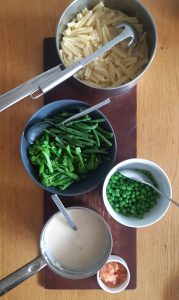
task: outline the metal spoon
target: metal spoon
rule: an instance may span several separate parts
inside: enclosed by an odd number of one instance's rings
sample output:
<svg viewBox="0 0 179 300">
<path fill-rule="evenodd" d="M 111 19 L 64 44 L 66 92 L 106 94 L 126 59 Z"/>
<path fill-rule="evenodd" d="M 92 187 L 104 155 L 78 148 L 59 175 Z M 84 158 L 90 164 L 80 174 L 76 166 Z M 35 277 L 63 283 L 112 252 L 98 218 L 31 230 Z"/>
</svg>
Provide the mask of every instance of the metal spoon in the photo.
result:
<svg viewBox="0 0 179 300">
<path fill-rule="evenodd" d="M 159 189 L 154 186 L 149 178 L 144 173 L 139 170 L 131 169 L 119 169 L 119 172 L 124 176 L 137 182 L 139 182 L 147 185 L 154 189 L 154 190 L 169 201 L 176 205 L 178 207 L 179 207 L 179 203 L 178 203 L 174 200 L 170 198 L 165 194 L 160 191 Z"/>
<path fill-rule="evenodd" d="M 62 122 L 58 123 L 54 123 L 51 121 L 45 121 L 37 123 L 33 125 L 29 128 L 25 134 L 26 140 L 31 144 L 33 144 L 36 138 L 41 134 L 42 134 L 43 130 L 51 126 L 57 126 L 61 124 L 65 124 L 68 122 L 76 119 L 92 112 L 110 103 L 110 99 L 108 98 L 103 101 L 89 108 L 88 108 L 81 112 L 76 114 L 71 117 L 68 118 Z"/>
<path fill-rule="evenodd" d="M 129 38 L 128 46 L 133 45 L 137 42 L 138 36 L 136 31 L 133 25 L 126 22 L 122 22 L 115 27 L 118 28 L 125 28 L 119 35 L 102 46 L 93 53 L 79 61 L 76 62 L 69 67 L 62 71 L 61 72 L 59 66 L 53 68 L 37 76 L 0 96 L 0 112 L 21 100 L 29 95 L 32 99 L 36 99 L 49 91 L 72 76 L 95 59 L 105 53 L 118 43 L 125 40 Z"/>
<path fill-rule="evenodd" d="M 55 195 L 51 195 L 51 197 L 54 202 L 60 211 L 61 211 L 65 218 L 68 224 L 72 229 L 76 231 L 77 229 L 77 228 L 71 217 L 68 213 L 66 209 L 63 204 L 59 198 L 57 194 L 53 194 Z"/>
<path fill-rule="evenodd" d="M 75 74 L 80 70 L 87 65 L 92 61 L 94 61 L 97 57 L 101 56 L 117 44 L 122 41 L 129 38 L 128 46 L 133 45 L 131 44 L 135 45 L 138 39 L 138 35 L 136 30 L 133 25 L 127 22 L 121 22 L 115 27 L 118 28 L 124 28 L 124 30 L 116 37 L 108 42 L 91 54 L 80 61 L 78 61 L 60 73 L 51 78 L 42 84 L 35 90 L 30 94 L 30 95 L 32 99 L 36 99 L 43 95 L 45 93 L 49 91 L 59 84 Z"/>
</svg>

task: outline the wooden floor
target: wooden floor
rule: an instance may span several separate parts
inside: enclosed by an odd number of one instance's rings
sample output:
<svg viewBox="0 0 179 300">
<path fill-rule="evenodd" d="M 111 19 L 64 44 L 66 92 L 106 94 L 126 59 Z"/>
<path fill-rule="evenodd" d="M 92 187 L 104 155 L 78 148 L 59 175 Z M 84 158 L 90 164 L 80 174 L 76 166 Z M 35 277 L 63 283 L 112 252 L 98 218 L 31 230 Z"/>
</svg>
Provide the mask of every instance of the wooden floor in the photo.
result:
<svg viewBox="0 0 179 300">
<path fill-rule="evenodd" d="M 156 21 L 159 36 L 157 53 L 150 68 L 141 79 L 138 85 L 138 108 L 137 112 L 138 122 L 138 136 L 137 140 L 138 156 L 152 160 L 164 168 L 171 180 L 174 198 L 179 201 L 179 8 L 177 0 L 142 0 L 145 5 L 149 8 Z M 0 279 L 37 256 L 39 235 L 42 227 L 43 209 L 43 203 L 42 190 L 35 185 L 24 170 L 20 157 L 19 143 L 22 130 L 28 118 L 42 105 L 42 101 L 34 101 L 26 99 L 0 114 L 0 246 Z M 179 241 L 179 211 L 172 204 L 168 213 L 162 220 L 153 226 L 138 231 L 137 238 L 137 271 L 138 281 L 136 290 L 126 291 L 115 296 L 101 291 L 59 291 L 45 290 L 40 284 L 40 275 L 31 278 L 3 297 L 9 300 L 54 300 L 58 299 L 69 300 L 103 299 L 140 300 L 179 300 L 179 261 L 178 257 Z M 44 37 L 54 36 L 57 22 L 60 15 L 69 1 L 61 0 L 0 0 L 0 94 L 35 76 L 42 71 L 42 45 Z"/>
</svg>

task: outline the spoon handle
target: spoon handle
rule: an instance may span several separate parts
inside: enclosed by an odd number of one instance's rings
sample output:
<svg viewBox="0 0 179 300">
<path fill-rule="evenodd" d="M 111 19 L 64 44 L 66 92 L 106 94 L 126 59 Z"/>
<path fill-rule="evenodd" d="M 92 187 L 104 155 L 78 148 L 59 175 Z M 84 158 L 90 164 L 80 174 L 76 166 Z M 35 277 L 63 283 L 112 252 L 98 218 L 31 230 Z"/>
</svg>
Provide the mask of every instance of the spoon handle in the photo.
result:
<svg viewBox="0 0 179 300">
<path fill-rule="evenodd" d="M 83 111 L 74 115 L 75 116 L 70 117 L 62 122 L 61 124 L 64 124 L 68 122 L 76 119 L 92 112 L 108 104 L 109 102 L 110 104 L 110 99 L 108 98 L 103 101 Z"/>
<path fill-rule="evenodd" d="M 169 201 L 171 202 L 178 207 L 179 207 L 179 203 L 174 200 L 171 198 L 170 198 L 165 194 L 160 191 L 154 186 L 148 183 L 147 184 L 151 187 L 159 194 L 165 198 Z"/>
<path fill-rule="evenodd" d="M 124 22 L 117 27 L 124 27 L 123 31 L 116 37 L 108 42 L 91 54 L 80 61 L 78 61 L 70 66 L 64 70 L 59 74 L 55 74 L 54 77 L 51 78 L 40 85 L 39 86 L 35 91 L 31 93 L 31 98 L 36 99 L 49 91 L 75 74 L 80 70 L 98 57 L 104 54 L 105 53 L 118 43 L 128 38 L 132 39 L 133 42 L 134 38 L 134 31 L 132 25 L 131 25 Z"/>
<path fill-rule="evenodd" d="M 72 229 L 76 231 L 77 229 L 76 225 L 74 223 L 67 211 L 63 204 L 59 198 L 57 194 L 53 194 L 55 195 L 51 195 L 51 197 L 54 202 L 58 208 L 62 213 L 66 219 L 68 224 Z"/>
</svg>

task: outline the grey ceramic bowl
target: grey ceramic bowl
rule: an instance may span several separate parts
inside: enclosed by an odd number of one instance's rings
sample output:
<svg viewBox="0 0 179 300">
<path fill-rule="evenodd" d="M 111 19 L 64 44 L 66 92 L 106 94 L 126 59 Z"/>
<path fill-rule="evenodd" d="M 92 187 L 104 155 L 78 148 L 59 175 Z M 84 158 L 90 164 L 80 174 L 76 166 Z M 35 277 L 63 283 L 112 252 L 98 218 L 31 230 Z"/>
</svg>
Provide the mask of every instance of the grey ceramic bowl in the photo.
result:
<svg viewBox="0 0 179 300">
<path fill-rule="evenodd" d="M 24 130 L 22 134 L 21 141 L 21 156 L 23 164 L 26 170 L 31 177 L 35 182 L 37 184 L 42 188 L 53 194 L 55 193 L 59 195 L 70 196 L 79 195 L 90 191 L 97 187 L 104 179 L 112 167 L 114 163 L 117 151 L 117 147 L 115 135 L 112 127 L 107 119 L 104 114 L 99 111 L 98 110 L 90 114 L 94 118 L 102 117 L 106 120 L 101 125 L 105 129 L 113 132 L 112 146 L 109 152 L 109 160 L 103 160 L 101 165 L 95 170 L 90 172 L 85 178 L 75 182 L 63 191 L 53 187 L 45 187 L 39 180 L 37 171 L 34 165 L 32 165 L 29 159 L 28 152 L 29 146 L 30 146 L 25 137 L 26 132 L 32 125 L 41 121 L 45 118 L 49 116 L 55 115 L 62 111 L 70 110 L 79 106 L 85 108 L 90 106 L 87 103 L 75 100 L 71 100 L 67 99 L 68 100 L 62 100 L 56 101 L 44 106 L 37 111 L 28 121 Z"/>
</svg>

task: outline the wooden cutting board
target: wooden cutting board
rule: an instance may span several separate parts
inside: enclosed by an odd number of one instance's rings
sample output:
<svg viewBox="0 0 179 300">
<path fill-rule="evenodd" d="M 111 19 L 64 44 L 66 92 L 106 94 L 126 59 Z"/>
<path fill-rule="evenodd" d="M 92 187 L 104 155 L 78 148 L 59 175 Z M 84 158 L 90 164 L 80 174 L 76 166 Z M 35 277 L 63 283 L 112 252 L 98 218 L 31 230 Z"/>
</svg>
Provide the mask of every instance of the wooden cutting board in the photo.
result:
<svg viewBox="0 0 179 300">
<path fill-rule="evenodd" d="M 129 158 L 136 157 L 136 87 L 132 88 L 129 92 L 122 95 L 106 93 L 97 92 L 80 84 L 72 78 L 71 78 L 66 81 L 45 95 L 44 100 L 44 104 L 61 99 L 74 99 L 81 100 L 93 105 L 103 99 L 111 96 L 111 103 L 100 110 L 107 116 L 107 117 L 111 123 L 115 132 L 117 140 L 118 150 L 116 159 L 116 163 Z M 77 205 L 89 207 L 100 213 L 110 226 L 113 238 L 113 247 L 112 254 L 118 255 L 125 259 L 129 267 L 131 274 L 131 279 L 127 289 L 132 289 L 136 288 L 136 230 L 119 224 L 109 215 L 104 206 L 102 198 L 102 185 L 90 192 L 77 197 L 60 197 L 66 207 Z M 47 267 L 44 270 L 44 287 L 48 289 L 99 289 L 96 278 L 96 276 L 79 280 L 72 280 L 60 277 L 54 273 Z M 60 64 L 55 47 L 55 38 L 46 38 L 44 41 L 44 71 Z M 46 222 L 51 215 L 57 211 L 55 205 L 52 201 L 49 193 L 45 191 L 44 194 L 44 222 Z"/>
</svg>

